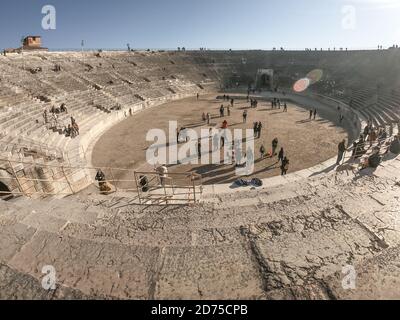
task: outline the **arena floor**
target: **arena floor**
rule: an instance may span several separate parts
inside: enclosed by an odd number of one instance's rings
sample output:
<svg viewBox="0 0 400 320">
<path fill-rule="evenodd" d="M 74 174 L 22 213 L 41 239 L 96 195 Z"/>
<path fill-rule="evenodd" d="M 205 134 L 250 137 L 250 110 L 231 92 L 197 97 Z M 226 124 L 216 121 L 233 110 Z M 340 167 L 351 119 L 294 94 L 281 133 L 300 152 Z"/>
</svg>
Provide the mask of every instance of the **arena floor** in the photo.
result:
<svg viewBox="0 0 400 320">
<path fill-rule="evenodd" d="M 310 111 L 288 103 L 288 112 L 283 114 L 282 110 L 272 110 L 270 102 L 260 101 L 257 109 L 250 108 L 250 103 L 238 100 L 231 110 L 231 117 L 219 118 L 219 108 L 222 103 L 226 106 L 230 104 L 216 99 L 217 93 L 205 96 L 201 96 L 199 100 L 194 97 L 171 102 L 157 107 L 148 109 L 124 120 L 104 134 L 95 145 L 92 156 L 92 162 L 95 167 L 110 167 L 135 169 L 141 171 L 153 171 L 153 167 L 146 162 L 146 150 L 153 142 L 146 142 L 146 135 L 149 130 L 155 128 L 163 129 L 168 133 L 168 120 L 178 121 L 178 126 L 190 128 L 197 130 L 211 127 L 220 128 L 224 119 L 228 121 L 229 129 L 252 129 L 254 121 L 262 121 L 263 127 L 261 139 L 255 139 L 255 171 L 250 177 L 265 178 L 281 174 L 276 157 L 260 160 L 259 147 L 263 143 L 268 153 L 271 149 L 271 142 L 276 136 L 279 140 L 278 150 L 283 147 L 286 155 L 290 161 L 289 173 L 311 167 L 331 158 L 337 154 L 337 145 L 343 138 L 347 138 L 347 132 L 330 121 L 317 116 L 316 120 L 308 121 Z M 235 173 L 234 165 L 178 165 L 169 167 L 169 172 L 196 172 L 203 175 L 203 184 L 230 183 L 239 178 Z M 203 112 L 210 112 L 213 118 L 209 127 L 201 119 Z M 244 109 L 248 110 L 247 124 L 242 124 L 242 114 Z M 123 173 L 116 173 L 114 178 L 121 179 L 126 178 Z"/>
</svg>

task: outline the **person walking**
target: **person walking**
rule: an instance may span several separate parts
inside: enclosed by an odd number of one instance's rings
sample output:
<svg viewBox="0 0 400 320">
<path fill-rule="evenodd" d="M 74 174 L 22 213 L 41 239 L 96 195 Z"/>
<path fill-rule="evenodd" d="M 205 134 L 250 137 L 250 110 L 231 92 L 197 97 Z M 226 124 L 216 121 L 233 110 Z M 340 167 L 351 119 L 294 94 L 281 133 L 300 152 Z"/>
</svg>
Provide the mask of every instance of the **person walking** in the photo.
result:
<svg viewBox="0 0 400 320">
<path fill-rule="evenodd" d="M 283 162 L 284 158 L 284 150 L 285 149 L 281 148 L 279 153 L 278 156 L 278 162 Z"/>
<path fill-rule="evenodd" d="M 198 157 L 200 160 L 201 156 L 201 139 L 198 139 L 197 147 Z"/>
<path fill-rule="evenodd" d="M 261 159 L 264 159 L 266 150 L 265 149 L 264 145 L 262 144 L 260 147 L 260 151 L 259 149 L 260 153 Z"/>
<path fill-rule="evenodd" d="M 257 126 L 257 131 L 258 137 L 257 135 L 258 139 L 260 139 L 261 135 L 262 128 L 263 126 L 261 122 L 259 122 Z"/>
<path fill-rule="evenodd" d="M 259 123 L 255 122 L 254 121 L 253 126 L 254 137 L 257 137 L 258 124 Z"/>
<path fill-rule="evenodd" d="M 345 143 L 346 143 L 345 139 L 343 139 L 342 142 L 339 143 L 338 148 L 338 155 L 336 165 L 340 165 L 340 163 L 343 159 L 344 152 L 346 151 L 346 147 Z"/>
<path fill-rule="evenodd" d="M 286 175 L 289 168 L 289 161 L 286 156 L 285 158 L 284 156 L 284 158 L 281 165 L 280 170 L 281 168 L 281 174 L 282 176 Z"/>
<path fill-rule="evenodd" d="M 279 143 L 277 138 L 274 138 L 272 142 L 272 147 L 271 158 L 275 156 L 276 155 L 276 151 L 278 144 Z"/>
</svg>

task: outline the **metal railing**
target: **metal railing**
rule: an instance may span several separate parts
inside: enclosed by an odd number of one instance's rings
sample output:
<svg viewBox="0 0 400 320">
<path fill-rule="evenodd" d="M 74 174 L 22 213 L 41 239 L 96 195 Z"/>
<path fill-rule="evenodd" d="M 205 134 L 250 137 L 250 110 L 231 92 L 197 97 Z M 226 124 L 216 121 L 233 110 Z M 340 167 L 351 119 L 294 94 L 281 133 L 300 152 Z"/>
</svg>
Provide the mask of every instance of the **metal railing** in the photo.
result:
<svg viewBox="0 0 400 320">
<path fill-rule="evenodd" d="M 34 198 L 53 196 L 66 197 L 77 193 L 92 185 L 96 186 L 101 194 L 117 193 L 122 196 L 137 199 L 139 204 L 158 203 L 195 203 L 199 201 L 203 190 L 201 175 L 194 173 L 168 173 L 164 179 L 158 172 L 139 172 L 132 169 L 127 169 L 108 167 L 92 167 L 46 164 L 29 161 L 18 161 L 0 158 L 1 168 L 9 174 L 0 176 L 0 181 L 4 181 L 10 191 L 0 191 L 0 195 L 21 195 Z M 101 170 L 106 178 L 101 181 L 94 180 L 99 169 Z M 141 183 L 142 177 L 146 177 L 147 183 Z"/>
<path fill-rule="evenodd" d="M 179 203 L 180 202 L 189 202 L 196 203 L 199 199 L 202 192 L 202 176 L 195 173 L 168 173 L 165 177 L 156 172 L 135 172 L 135 180 L 140 204 L 141 203 L 155 202 L 152 200 L 154 199 L 167 204 L 171 202 Z"/>
</svg>

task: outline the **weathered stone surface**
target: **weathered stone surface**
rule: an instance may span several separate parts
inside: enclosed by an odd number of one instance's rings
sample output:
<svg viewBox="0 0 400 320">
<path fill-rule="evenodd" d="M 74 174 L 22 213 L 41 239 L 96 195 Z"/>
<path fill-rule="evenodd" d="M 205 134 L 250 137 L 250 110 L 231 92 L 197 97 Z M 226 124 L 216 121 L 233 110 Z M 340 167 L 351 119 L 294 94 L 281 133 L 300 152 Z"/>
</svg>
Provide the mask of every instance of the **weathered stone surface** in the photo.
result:
<svg viewBox="0 0 400 320">
<path fill-rule="evenodd" d="M 39 299 L 67 299 L 104 298 L 137 299 L 313 299 L 400 298 L 398 279 L 400 275 L 398 263 L 400 241 L 398 220 L 400 188 L 400 171 L 383 174 L 368 174 L 358 175 L 334 173 L 265 189 L 207 196 L 203 203 L 193 206 L 147 206 L 131 204 L 130 199 L 116 196 L 77 196 L 62 200 L 41 201 L 21 200 L 0 203 L 0 260 L 3 264 L 0 275 L 9 286 L 1 286 L 1 296 L 16 299 L 32 298 Z M 43 265 L 55 266 L 58 289 L 53 293 L 45 292 L 40 287 Z M 357 289 L 348 291 L 342 288 L 342 267 L 352 265 L 357 272 Z M 376 171 L 385 172 L 385 166 Z"/>
<path fill-rule="evenodd" d="M 103 297 L 87 296 L 76 290 L 60 286 L 57 286 L 55 290 L 45 290 L 37 279 L 28 275 L 17 271 L 5 265 L 0 264 L 0 300 L 52 300 L 56 299 L 71 300 L 98 299 Z"/>
<path fill-rule="evenodd" d="M 378 255 L 355 266 L 356 276 L 355 289 L 344 290 L 341 284 L 343 274 L 337 274 L 328 279 L 327 282 L 332 292 L 337 299 L 393 299 L 398 300 L 400 297 L 400 247 L 389 248 L 389 249 Z"/>
</svg>

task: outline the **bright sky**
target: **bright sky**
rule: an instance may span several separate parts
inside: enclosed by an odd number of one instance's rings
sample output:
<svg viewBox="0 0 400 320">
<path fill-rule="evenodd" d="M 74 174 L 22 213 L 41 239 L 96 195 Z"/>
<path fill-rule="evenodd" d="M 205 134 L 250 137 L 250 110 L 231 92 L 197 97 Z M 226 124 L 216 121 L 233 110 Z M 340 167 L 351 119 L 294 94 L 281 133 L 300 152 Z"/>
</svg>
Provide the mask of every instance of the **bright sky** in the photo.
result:
<svg viewBox="0 0 400 320">
<path fill-rule="evenodd" d="M 273 47 L 295 48 L 299 49 L 320 47 L 376 48 L 378 44 L 388 47 L 400 43 L 400 0 L 212 0 L 57 0 L 2 0 L 0 4 L 0 48 L 17 47 L 22 36 L 29 35 L 42 35 L 43 45 L 52 49 L 80 48 L 81 40 L 85 40 L 85 47 L 98 49 L 125 48 L 128 42 L 132 48 L 158 48 L 173 49 L 179 46 L 189 48 L 207 47 L 213 49 L 269 49 Z M 56 30 L 43 30 L 42 25 L 42 9 L 43 5 L 53 5 L 56 9 Z"/>
</svg>

